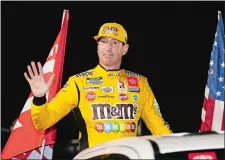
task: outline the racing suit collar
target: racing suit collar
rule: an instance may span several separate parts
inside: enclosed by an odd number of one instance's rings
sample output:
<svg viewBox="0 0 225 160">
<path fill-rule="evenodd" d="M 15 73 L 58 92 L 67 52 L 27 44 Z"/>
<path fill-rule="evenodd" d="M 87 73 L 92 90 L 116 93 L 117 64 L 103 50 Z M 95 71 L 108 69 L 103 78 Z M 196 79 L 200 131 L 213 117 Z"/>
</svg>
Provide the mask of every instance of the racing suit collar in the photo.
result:
<svg viewBox="0 0 225 160">
<path fill-rule="evenodd" d="M 115 72 L 113 71 L 117 72 L 115 71 L 120 71 L 120 69 L 114 70 L 108 70 L 104 68 L 101 64 L 98 64 L 98 66 L 99 66 L 107 72 Z"/>
<path fill-rule="evenodd" d="M 102 66 L 99 64 L 95 67 L 94 71 L 95 69 L 96 73 L 101 74 L 103 76 L 111 77 L 118 76 L 122 75 L 124 73 L 123 69 L 113 70 L 107 70 Z"/>
</svg>

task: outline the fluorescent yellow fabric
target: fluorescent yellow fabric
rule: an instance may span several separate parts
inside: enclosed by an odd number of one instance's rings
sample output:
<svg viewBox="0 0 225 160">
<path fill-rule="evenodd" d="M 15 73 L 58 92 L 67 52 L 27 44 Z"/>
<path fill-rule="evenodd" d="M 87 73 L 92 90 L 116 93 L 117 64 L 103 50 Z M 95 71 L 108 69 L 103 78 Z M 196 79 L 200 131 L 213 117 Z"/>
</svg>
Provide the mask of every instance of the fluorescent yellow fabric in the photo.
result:
<svg viewBox="0 0 225 160">
<path fill-rule="evenodd" d="M 87 131 L 89 147 L 105 142 L 109 140 L 121 137 L 137 135 L 138 120 L 142 118 L 153 135 L 171 134 L 171 132 L 165 123 L 159 112 L 157 102 L 148 83 L 147 78 L 141 75 L 128 71 L 122 69 L 117 71 L 107 71 L 99 65 L 94 68 L 94 69 L 72 76 L 52 101 L 41 106 L 35 106 L 32 102 L 31 112 L 33 121 L 36 128 L 42 129 L 46 129 L 56 123 L 70 112 L 74 108 L 78 107 L 86 125 L 85 130 Z"/>
</svg>

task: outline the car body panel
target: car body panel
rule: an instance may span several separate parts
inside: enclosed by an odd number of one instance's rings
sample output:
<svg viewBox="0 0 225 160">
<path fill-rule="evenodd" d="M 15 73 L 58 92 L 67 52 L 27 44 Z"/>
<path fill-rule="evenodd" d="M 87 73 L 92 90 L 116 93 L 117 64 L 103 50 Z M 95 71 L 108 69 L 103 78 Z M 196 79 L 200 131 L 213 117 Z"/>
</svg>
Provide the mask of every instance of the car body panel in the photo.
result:
<svg viewBox="0 0 225 160">
<path fill-rule="evenodd" d="M 107 142 L 103 144 L 97 145 L 97 146 L 86 149 L 78 154 L 79 155 L 76 155 L 75 159 L 86 159 L 90 158 L 94 156 L 98 156 L 106 154 L 121 154 L 129 158 L 136 159 L 154 159 L 154 151 L 149 141 L 144 139 L 132 137 L 127 137 L 125 138 L 117 139 Z M 151 154 L 146 154 L 146 152 L 148 152 Z"/>
<path fill-rule="evenodd" d="M 218 133 L 211 133 L 207 134 L 195 133 L 193 134 L 186 132 L 182 133 L 176 133 L 168 135 L 160 136 L 146 136 L 130 137 L 115 139 L 99 145 L 86 149 L 76 155 L 74 159 L 87 159 L 98 156 L 108 154 L 120 154 L 125 156 L 131 159 L 155 159 L 155 149 L 150 140 L 156 143 L 158 147 L 160 154 L 170 153 L 175 152 L 190 151 L 194 151 L 212 149 L 224 149 L 224 132 Z"/>
</svg>

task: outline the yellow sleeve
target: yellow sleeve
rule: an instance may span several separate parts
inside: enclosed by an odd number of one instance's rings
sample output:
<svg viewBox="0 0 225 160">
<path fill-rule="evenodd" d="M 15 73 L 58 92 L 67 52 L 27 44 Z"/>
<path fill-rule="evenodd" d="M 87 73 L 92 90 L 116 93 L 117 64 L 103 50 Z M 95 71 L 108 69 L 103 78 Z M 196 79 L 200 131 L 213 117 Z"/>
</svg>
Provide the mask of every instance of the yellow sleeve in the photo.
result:
<svg viewBox="0 0 225 160">
<path fill-rule="evenodd" d="M 79 97 L 78 92 L 79 92 L 74 79 L 70 77 L 66 84 L 63 87 L 57 94 L 50 103 L 44 102 L 46 103 L 36 106 L 32 100 L 31 107 L 31 115 L 35 128 L 44 130 L 52 126 L 69 113 L 72 109 L 78 105 Z"/>
<path fill-rule="evenodd" d="M 158 104 L 152 91 L 148 83 L 147 78 L 145 78 L 144 83 L 143 92 L 143 96 L 140 96 L 144 98 L 143 101 L 144 106 L 143 107 L 142 114 L 141 116 L 147 127 L 150 131 L 151 131 L 152 135 L 156 135 L 171 134 L 172 132 L 166 124 L 161 115 Z"/>
</svg>

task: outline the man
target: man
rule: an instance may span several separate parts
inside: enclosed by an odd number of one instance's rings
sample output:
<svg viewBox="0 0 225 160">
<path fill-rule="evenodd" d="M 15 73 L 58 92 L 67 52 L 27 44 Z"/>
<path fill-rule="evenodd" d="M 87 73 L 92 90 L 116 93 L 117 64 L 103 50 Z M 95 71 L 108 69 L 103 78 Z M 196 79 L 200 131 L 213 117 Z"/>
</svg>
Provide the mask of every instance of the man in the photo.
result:
<svg viewBox="0 0 225 160">
<path fill-rule="evenodd" d="M 158 104 L 149 85 L 146 77 L 120 68 L 121 64 L 122 58 L 128 51 L 129 46 L 127 43 L 127 33 L 123 27 L 117 23 L 104 23 L 101 27 L 97 36 L 94 37 L 98 45 L 97 50 L 99 59 L 99 63 L 95 68 L 75 75 L 70 77 L 67 82 L 52 101 L 47 104 L 45 96 L 49 89 L 54 79 L 54 75 L 46 82 L 43 75 L 43 70 L 41 64 L 37 62 L 38 70 L 36 67 L 34 62 L 30 62 L 32 66 L 28 65 L 28 70 L 30 77 L 25 71 L 24 76 L 29 83 L 34 96 L 31 108 L 32 117 L 34 124 L 37 129 L 46 129 L 53 125 L 65 116 L 71 111 L 75 111 L 76 115 L 77 126 L 80 132 L 80 146 L 81 150 L 107 141 L 112 139 L 129 136 L 137 136 L 138 121 L 142 118 L 153 135 L 159 135 L 172 133 L 165 123 L 159 111 Z"/>
</svg>

